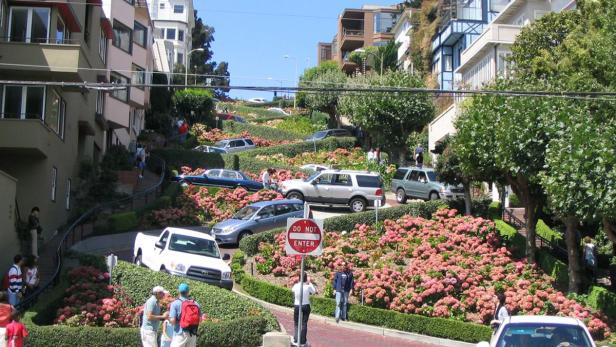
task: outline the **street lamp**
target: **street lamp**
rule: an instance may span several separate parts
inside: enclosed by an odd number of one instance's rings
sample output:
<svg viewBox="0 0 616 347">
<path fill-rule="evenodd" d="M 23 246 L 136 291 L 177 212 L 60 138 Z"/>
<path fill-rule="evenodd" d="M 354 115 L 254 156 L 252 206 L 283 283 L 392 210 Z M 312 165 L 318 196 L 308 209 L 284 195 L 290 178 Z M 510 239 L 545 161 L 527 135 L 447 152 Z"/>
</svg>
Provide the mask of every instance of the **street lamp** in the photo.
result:
<svg viewBox="0 0 616 347">
<path fill-rule="evenodd" d="M 298 61 L 296 57 L 292 57 L 288 55 L 284 55 L 284 59 L 293 59 L 295 62 L 295 75 L 293 80 L 295 81 L 298 77 Z M 295 95 L 294 98 L 294 109 L 297 109 L 297 105 L 296 100 L 297 100 L 296 96 L 298 95 Z"/>
<path fill-rule="evenodd" d="M 189 66 L 188 64 L 188 60 L 191 53 L 199 51 L 200 52 L 204 52 L 204 48 L 197 48 L 192 50 L 185 55 L 185 60 L 184 64 L 185 68 L 185 88 L 188 84 L 187 79 Z"/>
<path fill-rule="evenodd" d="M 382 76 L 383 72 L 383 68 L 384 52 L 380 54 L 380 56 L 375 54 L 375 53 L 368 51 L 367 51 L 363 48 L 359 48 L 353 51 L 355 52 L 364 53 L 367 55 L 371 55 L 376 58 L 380 58 L 380 73 Z M 363 59 L 364 64 L 363 68 L 363 72 L 365 75 L 365 71 L 366 67 L 365 66 L 366 62 L 366 58 Z"/>
</svg>

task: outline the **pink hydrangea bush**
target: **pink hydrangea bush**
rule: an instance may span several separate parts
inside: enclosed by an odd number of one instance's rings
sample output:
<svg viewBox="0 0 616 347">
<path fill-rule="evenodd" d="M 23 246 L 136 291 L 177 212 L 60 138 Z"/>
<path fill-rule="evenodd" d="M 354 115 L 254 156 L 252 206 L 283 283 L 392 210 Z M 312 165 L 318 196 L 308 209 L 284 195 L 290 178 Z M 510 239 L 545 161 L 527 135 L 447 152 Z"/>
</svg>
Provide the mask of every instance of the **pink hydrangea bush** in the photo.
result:
<svg viewBox="0 0 616 347">
<path fill-rule="evenodd" d="M 275 145 L 288 144 L 294 141 L 282 140 L 271 140 L 254 136 L 251 136 L 250 132 L 244 131 L 238 134 L 236 133 L 226 132 L 217 128 L 208 130 L 206 126 L 202 124 L 196 124 L 192 126 L 191 134 L 196 137 L 200 144 L 212 144 L 225 139 L 242 137 L 251 139 L 257 147 L 267 147 Z"/>
<path fill-rule="evenodd" d="M 593 335 L 598 338 L 607 337 L 610 332 L 607 316 L 570 298 L 554 288 L 554 280 L 532 265 L 513 259 L 510 252 L 502 244 L 491 221 L 480 218 L 458 216 L 455 210 L 442 209 L 436 212 L 431 220 L 407 215 L 395 221 L 389 219 L 383 223 L 383 232 L 365 225 L 358 225 L 349 233 L 327 233 L 322 257 L 308 258 L 307 267 L 313 271 L 333 271 L 343 264 L 348 264 L 354 269 L 356 280 L 355 294 L 358 300 L 362 294 L 366 305 L 394 310 L 399 312 L 457 319 L 486 325 L 492 319 L 495 308 L 495 294 L 497 290 L 505 292 L 507 309 L 512 313 L 534 315 L 544 314 L 576 317 L 585 322 Z M 272 267 L 279 275 L 283 272 L 292 277 L 297 270 L 297 263 L 288 262 L 284 250 L 285 234 L 278 235 L 271 251 L 262 261 L 273 261 Z"/>
</svg>

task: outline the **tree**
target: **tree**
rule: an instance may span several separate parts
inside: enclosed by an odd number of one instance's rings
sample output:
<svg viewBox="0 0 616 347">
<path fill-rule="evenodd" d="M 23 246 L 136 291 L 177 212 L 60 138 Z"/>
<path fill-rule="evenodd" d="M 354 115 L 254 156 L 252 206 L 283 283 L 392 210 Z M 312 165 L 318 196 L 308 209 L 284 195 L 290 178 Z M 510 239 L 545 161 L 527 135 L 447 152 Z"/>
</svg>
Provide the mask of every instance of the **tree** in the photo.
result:
<svg viewBox="0 0 616 347">
<path fill-rule="evenodd" d="M 363 48 L 362 52 L 355 51 L 350 54 L 349 60 L 361 67 L 365 61 L 366 66 L 377 73 L 381 74 L 388 70 L 398 70 L 398 60 L 397 51 L 400 44 L 392 40 L 383 46 L 372 46 Z M 366 72 L 362 70 L 362 74 Z"/>
<path fill-rule="evenodd" d="M 420 132 L 434 117 L 434 108 L 430 96 L 424 93 L 359 92 L 346 92 L 340 99 L 340 108 L 343 113 L 349 116 L 352 122 L 360 127 L 374 138 L 390 155 L 394 162 L 403 164 L 409 149 L 409 135 L 414 132 Z M 417 76 L 400 71 L 387 70 L 384 74 L 380 75 L 373 73 L 362 75 L 349 79 L 348 87 L 362 89 L 385 87 L 392 87 L 421 88 L 425 87 L 423 81 Z"/>
<path fill-rule="evenodd" d="M 183 89 L 176 92 L 173 97 L 173 108 L 175 116 L 188 120 L 189 124 L 200 123 L 204 123 L 211 127 L 215 127 L 215 121 L 213 117 L 213 110 L 214 106 L 212 98 L 213 94 L 210 90 L 200 89 Z"/>
<path fill-rule="evenodd" d="M 299 87 L 312 86 L 312 81 L 322 74 L 326 71 L 339 71 L 340 69 L 338 63 L 332 60 L 323 61 L 317 66 L 305 69 L 303 73 L 299 78 Z M 309 107 L 306 103 L 306 92 L 302 91 L 298 91 L 296 95 L 297 103 L 300 107 Z"/>
<path fill-rule="evenodd" d="M 321 90 L 316 91 L 304 91 L 305 95 L 305 104 L 309 109 L 323 112 L 329 115 L 329 127 L 339 127 L 341 123 L 338 113 L 338 103 L 341 92 L 337 91 Z M 308 76 L 312 79 L 300 80 L 300 88 L 304 87 L 319 88 L 340 88 L 344 87 L 347 80 L 346 74 L 344 74 L 336 64 L 336 69 L 332 69 L 329 63 L 325 65 L 321 64 L 316 71 L 306 70 L 311 72 Z"/>
</svg>

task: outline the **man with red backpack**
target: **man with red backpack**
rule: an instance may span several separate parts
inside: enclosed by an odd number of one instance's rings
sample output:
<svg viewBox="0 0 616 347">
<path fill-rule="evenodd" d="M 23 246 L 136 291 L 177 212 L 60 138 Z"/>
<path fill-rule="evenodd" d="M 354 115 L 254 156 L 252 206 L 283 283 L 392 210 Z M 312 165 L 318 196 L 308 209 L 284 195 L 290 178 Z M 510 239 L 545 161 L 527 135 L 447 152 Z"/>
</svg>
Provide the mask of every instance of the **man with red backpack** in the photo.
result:
<svg viewBox="0 0 616 347">
<path fill-rule="evenodd" d="M 189 286 L 185 283 L 181 283 L 178 288 L 179 294 L 179 298 L 171 303 L 170 313 L 169 315 L 170 321 L 173 326 L 174 334 L 171 343 L 171 347 L 196 347 L 198 326 L 201 320 L 201 308 L 197 302 L 189 298 Z"/>
</svg>

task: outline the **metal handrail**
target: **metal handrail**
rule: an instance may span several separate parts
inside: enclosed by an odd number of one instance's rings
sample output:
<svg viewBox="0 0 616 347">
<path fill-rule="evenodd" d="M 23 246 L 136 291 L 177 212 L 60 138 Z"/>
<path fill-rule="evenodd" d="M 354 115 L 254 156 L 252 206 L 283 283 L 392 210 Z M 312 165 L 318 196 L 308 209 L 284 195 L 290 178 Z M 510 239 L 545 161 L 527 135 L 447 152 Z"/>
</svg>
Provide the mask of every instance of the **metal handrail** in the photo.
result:
<svg viewBox="0 0 616 347">
<path fill-rule="evenodd" d="M 92 216 L 103 210 L 118 204 L 121 204 L 139 197 L 145 196 L 147 201 L 147 195 L 158 190 L 162 185 L 164 181 L 166 170 L 166 162 L 161 158 L 150 154 L 149 160 L 154 159 L 159 162 L 161 172 L 159 180 L 156 184 L 142 191 L 136 193 L 132 195 L 97 205 L 93 207 L 81 215 L 74 221 L 70 225 L 66 230 L 56 250 L 55 256 L 56 268 L 51 278 L 43 285 L 19 303 L 16 307 L 19 311 L 23 311 L 34 304 L 40 295 L 57 284 L 62 270 L 63 260 L 64 253 L 69 239 L 72 238 L 72 244 L 75 245 L 75 235 L 78 226 L 83 225 L 84 222 L 89 220 Z M 81 229 L 80 239 L 83 240 L 83 229 Z M 152 164 L 150 160 L 150 165 Z"/>
</svg>

